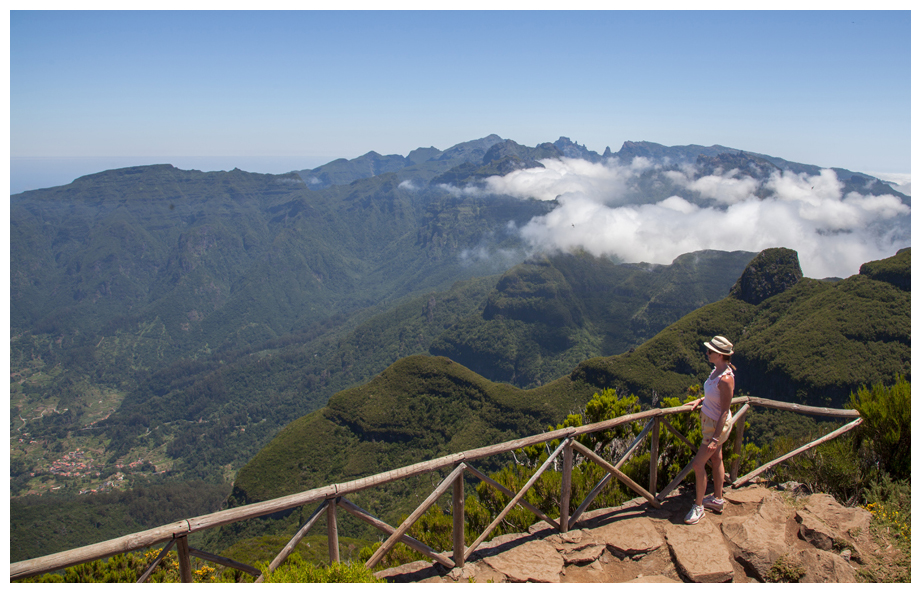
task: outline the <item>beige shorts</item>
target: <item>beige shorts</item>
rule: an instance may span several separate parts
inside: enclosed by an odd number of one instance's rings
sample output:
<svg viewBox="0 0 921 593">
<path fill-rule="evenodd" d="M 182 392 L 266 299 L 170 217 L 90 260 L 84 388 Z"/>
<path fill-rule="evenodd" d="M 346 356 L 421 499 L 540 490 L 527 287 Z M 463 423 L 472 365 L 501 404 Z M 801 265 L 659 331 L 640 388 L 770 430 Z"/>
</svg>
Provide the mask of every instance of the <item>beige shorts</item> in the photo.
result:
<svg viewBox="0 0 921 593">
<path fill-rule="evenodd" d="M 718 434 L 718 444 L 722 445 L 728 439 L 731 429 L 731 415 L 727 414 L 725 423 L 721 431 L 717 434 L 717 424 L 718 420 L 714 420 L 702 413 L 700 417 L 701 419 L 702 443 L 706 443 Z"/>
</svg>

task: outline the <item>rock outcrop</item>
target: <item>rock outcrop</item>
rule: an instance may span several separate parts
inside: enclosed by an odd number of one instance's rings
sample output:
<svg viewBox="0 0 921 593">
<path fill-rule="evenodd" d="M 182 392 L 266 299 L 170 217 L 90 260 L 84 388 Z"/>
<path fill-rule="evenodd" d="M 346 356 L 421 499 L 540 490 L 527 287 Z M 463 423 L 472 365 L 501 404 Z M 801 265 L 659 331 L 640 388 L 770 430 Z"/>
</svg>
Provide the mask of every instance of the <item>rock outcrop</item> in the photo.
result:
<svg viewBox="0 0 921 593">
<path fill-rule="evenodd" d="M 739 279 L 730 291 L 730 295 L 754 305 L 758 305 L 766 299 L 783 292 L 801 280 L 803 276 L 796 251 L 785 248 L 772 248 L 763 250 L 751 261 Z"/>
<path fill-rule="evenodd" d="M 796 496 L 757 485 L 725 492 L 726 507 L 721 515 L 708 512 L 696 526 L 682 522 L 692 500 L 689 492 L 672 494 L 657 510 L 638 498 L 620 507 L 585 513 L 574 529 L 562 534 L 543 521 L 532 526 L 528 533 L 501 535 L 477 548 L 465 565 L 449 571 L 437 564 L 421 561 L 375 573 L 391 582 L 511 582 L 578 583 L 632 582 L 637 583 L 699 582 L 856 582 L 856 571 L 869 543 L 870 514 L 864 509 L 843 507 L 826 494 Z"/>
</svg>

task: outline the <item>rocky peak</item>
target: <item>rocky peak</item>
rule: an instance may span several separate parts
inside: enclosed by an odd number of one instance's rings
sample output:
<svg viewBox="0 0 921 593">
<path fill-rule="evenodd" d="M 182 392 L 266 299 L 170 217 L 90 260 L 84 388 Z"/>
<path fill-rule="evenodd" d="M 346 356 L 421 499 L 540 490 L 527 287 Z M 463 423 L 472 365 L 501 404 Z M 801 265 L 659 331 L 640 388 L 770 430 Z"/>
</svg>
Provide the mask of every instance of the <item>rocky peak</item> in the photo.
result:
<svg viewBox="0 0 921 593">
<path fill-rule="evenodd" d="M 749 264 L 739 279 L 730 291 L 729 295 L 747 302 L 756 305 L 773 296 L 783 292 L 797 283 L 803 276 L 796 251 L 785 248 L 770 248 L 759 253 Z"/>
<path fill-rule="evenodd" d="M 780 170 L 780 168 L 766 160 L 744 152 L 739 151 L 735 152 L 727 152 L 716 155 L 699 155 L 696 162 L 699 176 L 718 174 L 726 174 L 732 171 L 737 171 L 735 178 L 745 175 L 760 179 L 765 179 L 775 172 Z"/>
</svg>

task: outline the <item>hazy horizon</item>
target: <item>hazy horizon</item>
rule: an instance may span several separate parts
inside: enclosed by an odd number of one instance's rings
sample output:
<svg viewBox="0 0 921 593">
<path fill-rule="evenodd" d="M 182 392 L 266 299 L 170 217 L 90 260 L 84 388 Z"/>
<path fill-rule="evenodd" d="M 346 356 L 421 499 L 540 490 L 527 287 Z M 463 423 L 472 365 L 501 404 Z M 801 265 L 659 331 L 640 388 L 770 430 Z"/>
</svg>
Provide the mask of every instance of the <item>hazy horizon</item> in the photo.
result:
<svg viewBox="0 0 921 593">
<path fill-rule="evenodd" d="M 356 158 L 335 156 L 320 157 L 314 156 L 110 156 L 106 157 L 10 157 L 10 195 L 33 190 L 50 188 L 68 184 L 80 177 L 119 168 L 160 164 L 169 164 L 183 170 L 217 171 L 229 171 L 235 168 L 254 173 L 280 174 L 318 167 L 340 158 Z M 855 171 L 897 184 L 895 189 L 909 196 L 911 172 L 890 171 Z M 443 150 L 451 147 L 435 147 Z M 783 158 L 783 155 L 770 155 Z"/>
</svg>

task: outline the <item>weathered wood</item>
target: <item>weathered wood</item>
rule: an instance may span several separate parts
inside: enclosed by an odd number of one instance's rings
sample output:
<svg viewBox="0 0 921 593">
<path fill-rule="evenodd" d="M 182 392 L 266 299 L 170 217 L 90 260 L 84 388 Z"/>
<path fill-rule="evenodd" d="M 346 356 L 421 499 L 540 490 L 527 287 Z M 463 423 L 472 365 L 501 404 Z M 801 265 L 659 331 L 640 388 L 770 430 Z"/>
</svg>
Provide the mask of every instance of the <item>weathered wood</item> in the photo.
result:
<svg viewBox="0 0 921 593">
<path fill-rule="evenodd" d="M 152 573 L 160 563 L 166 556 L 171 548 L 175 545 L 175 540 L 171 540 L 161 551 L 156 558 L 137 581 L 137 583 L 145 583 Z"/>
<path fill-rule="evenodd" d="M 190 555 L 211 562 L 239 570 L 258 577 L 262 575 L 261 571 L 256 568 L 234 560 L 216 555 L 190 547 L 189 550 Z"/>
<path fill-rule="evenodd" d="M 625 451 L 614 465 L 615 467 L 619 469 L 633 453 L 636 448 L 651 431 L 654 423 L 660 418 L 658 416 L 651 419 L 644 427 L 627 448 Z"/>
<path fill-rule="evenodd" d="M 447 489 L 453 486 L 453 482 L 458 476 L 462 474 L 466 466 L 464 463 L 460 463 L 442 482 L 416 510 L 405 520 L 373 555 L 365 564 L 370 569 L 374 567 L 382 558 L 400 539 L 408 530 Z"/>
<path fill-rule="evenodd" d="M 675 436 L 692 451 L 696 451 L 699 447 L 696 447 L 682 434 L 676 429 L 672 426 L 668 420 L 663 418 L 662 421 L 665 428 Z"/>
<path fill-rule="evenodd" d="M 375 517 L 367 511 L 345 498 L 341 498 L 337 505 L 351 514 L 361 520 L 390 535 L 394 533 L 395 529 L 386 523 Z M 442 564 L 449 569 L 453 568 L 456 565 L 449 559 L 425 544 L 408 535 L 402 535 L 400 542 Z"/>
<path fill-rule="evenodd" d="M 733 424 L 736 428 L 736 435 L 733 450 L 734 457 L 730 471 L 729 481 L 734 482 L 737 477 L 741 462 L 741 454 L 742 454 L 745 425 L 744 419 L 750 407 L 750 404 L 745 404 L 735 416 L 739 419 Z"/>
<path fill-rule="evenodd" d="M 576 441 L 572 445 L 581 453 L 596 463 L 600 465 L 615 477 L 650 502 L 654 507 L 658 508 L 660 504 L 655 497 L 614 466 L 593 452 Z"/>
<path fill-rule="evenodd" d="M 150 547 L 173 540 L 174 534 L 188 533 L 188 522 L 184 520 L 178 522 L 106 541 L 33 559 L 18 562 L 10 565 L 11 580 L 16 580 L 49 572 L 127 552 Z"/>
<path fill-rule="evenodd" d="M 299 542 L 304 538 L 330 502 L 324 499 L 311 516 L 273 560 L 268 567 L 268 572 L 270 573 L 277 569 L 288 557 L 292 553 Z M 263 582 L 265 575 L 260 575 L 255 582 L 259 583 Z"/>
<path fill-rule="evenodd" d="M 289 510 L 302 506 L 320 502 L 338 494 L 339 485 L 334 484 L 278 498 L 224 510 L 192 518 L 184 521 L 185 531 L 189 534 L 217 527 L 242 520 L 255 518 L 266 515 Z"/>
<path fill-rule="evenodd" d="M 327 536 L 329 560 L 330 564 L 339 563 L 339 552 L 338 535 L 336 511 L 336 500 L 331 498 L 326 508 L 327 524 Z"/>
<path fill-rule="evenodd" d="M 611 429 L 624 424 L 661 416 L 671 413 L 679 413 L 683 412 L 682 407 L 675 408 L 656 408 L 633 414 L 631 414 L 600 422 L 576 427 L 572 436 L 579 436 L 585 434 L 607 430 Z"/>
<path fill-rule="evenodd" d="M 812 415 L 826 416 L 844 418 L 858 418 L 860 413 L 856 410 L 838 409 L 820 407 L 816 407 L 777 401 L 755 397 L 747 397 L 748 403 L 760 406 Z"/>
<path fill-rule="evenodd" d="M 559 523 L 559 531 L 564 532 L 568 531 L 569 517 L 569 509 L 571 497 L 572 470 L 573 466 L 573 453 L 571 445 L 564 448 L 563 455 L 563 463 L 561 485 L 560 512 Z"/>
<path fill-rule="evenodd" d="M 485 530 L 471 545 L 467 550 L 465 554 L 465 561 L 469 557 L 485 539 L 505 517 L 519 502 L 547 468 L 551 465 L 558 455 L 566 448 L 572 444 L 572 438 L 571 437 L 564 440 L 542 465 Z"/>
<path fill-rule="evenodd" d="M 855 428 L 861 424 L 863 419 L 859 418 L 824 436 L 782 456 L 760 467 L 732 483 L 732 488 L 737 488 L 767 470 L 787 460 Z"/>
<path fill-rule="evenodd" d="M 567 520 L 567 529 L 571 529 L 577 523 L 578 519 L 599 494 L 612 478 L 612 473 L 606 473 L 604 476 L 589 493 L 583 501 Z M 642 440 L 658 422 L 660 417 L 655 415 L 647 424 L 638 436 L 634 440 L 614 466 L 619 470 Z"/>
<path fill-rule="evenodd" d="M 649 486 L 648 490 L 655 495 L 657 490 L 659 447 L 659 438 L 661 418 L 657 417 L 653 419 L 654 423 L 651 436 L 650 453 L 649 480 Z"/>
<path fill-rule="evenodd" d="M 554 440 L 567 438 L 573 435 L 577 429 L 573 427 L 565 428 L 527 437 L 475 449 L 459 454 L 464 462 L 469 462 L 499 454 L 509 452 L 526 447 L 549 442 Z"/>
<path fill-rule="evenodd" d="M 501 484 L 493 480 L 486 475 L 469 465 L 466 470 L 481 481 L 497 489 L 510 498 L 515 496 L 515 493 Z M 542 511 L 524 500 L 518 501 L 522 507 L 530 511 L 538 517 L 558 530 L 560 529 L 560 525 L 548 516 Z"/>
<path fill-rule="evenodd" d="M 692 462 L 686 465 L 664 489 L 656 495 L 657 500 L 664 501 L 668 494 L 678 486 L 690 472 L 693 469 Z"/>
<path fill-rule="evenodd" d="M 456 478 L 453 485 L 452 500 L 452 532 L 453 558 L 455 566 L 460 567 L 464 567 L 465 529 L 465 513 L 464 476 L 462 472 Z"/>
<path fill-rule="evenodd" d="M 180 579 L 182 583 L 192 583 L 193 581 L 187 536 L 182 536 L 177 539 L 177 552 L 179 561 Z"/>
<path fill-rule="evenodd" d="M 573 513 L 568 522 L 568 529 L 572 529 L 577 523 L 580 516 L 588 507 L 600 493 L 613 477 L 612 473 L 606 473 L 603 478 L 599 481 Z"/>
</svg>

